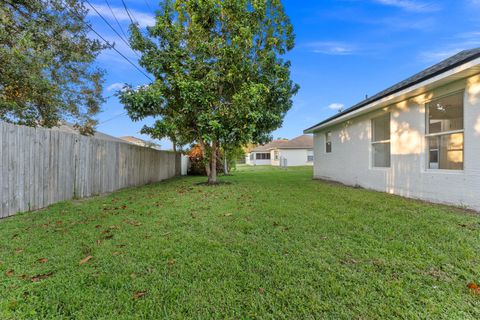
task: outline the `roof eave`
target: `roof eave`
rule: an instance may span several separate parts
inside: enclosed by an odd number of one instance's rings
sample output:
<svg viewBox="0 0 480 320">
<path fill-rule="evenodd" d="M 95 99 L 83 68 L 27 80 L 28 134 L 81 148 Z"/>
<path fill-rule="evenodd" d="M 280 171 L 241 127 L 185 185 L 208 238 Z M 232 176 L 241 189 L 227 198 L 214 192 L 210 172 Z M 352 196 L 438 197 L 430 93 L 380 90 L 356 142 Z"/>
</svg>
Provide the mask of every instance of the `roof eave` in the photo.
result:
<svg viewBox="0 0 480 320">
<path fill-rule="evenodd" d="M 381 98 L 366 105 L 337 117 L 335 116 L 331 120 L 327 120 L 304 130 L 304 134 L 311 134 L 330 126 L 349 120 L 367 112 L 396 103 L 421 94 L 440 86 L 445 85 L 444 81 L 440 81 L 446 79 L 460 76 L 464 74 L 463 78 L 472 76 L 478 73 L 478 69 L 469 75 L 469 71 L 474 67 L 480 65 L 480 58 L 475 59 L 470 61 L 432 77 L 397 92 Z M 451 81 L 459 80 L 458 78 Z"/>
</svg>

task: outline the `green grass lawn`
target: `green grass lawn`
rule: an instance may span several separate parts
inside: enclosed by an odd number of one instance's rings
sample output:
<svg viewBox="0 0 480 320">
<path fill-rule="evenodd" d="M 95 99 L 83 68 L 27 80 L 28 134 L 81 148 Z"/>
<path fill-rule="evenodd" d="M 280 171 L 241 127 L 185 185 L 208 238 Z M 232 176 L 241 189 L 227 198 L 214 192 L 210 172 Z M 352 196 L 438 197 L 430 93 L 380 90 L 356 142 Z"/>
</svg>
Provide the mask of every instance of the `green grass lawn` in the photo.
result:
<svg viewBox="0 0 480 320">
<path fill-rule="evenodd" d="M 77 319 L 171 319 L 190 318 L 240 319 L 247 318 L 270 319 L 384 319 L 389 318 L 480 319 L 480 296 L 467 288 L 469 282 L 480 282 L 480 216 L 450 207 L 429 204 L 380 193 L 312 180 L 311 168 L 281 169 L 243 167 L 232 176 L 220 178 L 232 184 L 211 187 L 195 184 L 206 179 L 201 177 L 181 178 L 85 200 L 60 203 L 41 211 L 17 215 L 0 222 L 0 319 L 29 319 L 48 318 Z"/>
</svg>

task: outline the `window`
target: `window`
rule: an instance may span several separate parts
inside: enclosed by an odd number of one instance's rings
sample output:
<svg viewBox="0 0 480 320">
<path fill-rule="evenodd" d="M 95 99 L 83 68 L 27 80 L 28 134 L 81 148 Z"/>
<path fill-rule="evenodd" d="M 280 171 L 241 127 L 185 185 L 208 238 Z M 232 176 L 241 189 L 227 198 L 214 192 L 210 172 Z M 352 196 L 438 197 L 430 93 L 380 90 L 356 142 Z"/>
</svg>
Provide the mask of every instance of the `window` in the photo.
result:
<svg viewBox="0 0 480 320">
<path fill-rule="evenodd" d="M 274 151 L 274 160 L 277 161 L 279 160 L 279 151 Z"/>
<path fill-rule="evenodd" d="M 326 132 L 325 136 L 325 140 L 326 142 L 325 147 L 326 153 L 331 153 L 332 151 L 332 144 L 331 140 L 332 134 L 331 132 Z"/>
<path fill-rule="evenodd" d="M 464 113 L 463 98 L 464 94 L 463 91 L 430 101 L 426 106 L 426 131 L 428 151 L 428 169 L 434 169 L 457 170 L 463 170 L 464 136 Z"/>
<path fill-rule="evenodd" d="M 250 156 L 250 160 L 254 160 L 254 153 L 251 153 Z"/>
<path fill-rule="evenodd" d="M 256 153 L 256 160 L 270 160 L 270 153 Z"/>
<path fill-rule="evenodd" d="M 373 167 L 390 167 L 391 163 L 390 136 L 390 112 L 376 118 L 372 119 L 372 151 Z"/>
<path fill-rule="evenodd" d="M 307 162 L 313 162 L 314 160 L 313 150 L 307 150 Z"/>
</svg>

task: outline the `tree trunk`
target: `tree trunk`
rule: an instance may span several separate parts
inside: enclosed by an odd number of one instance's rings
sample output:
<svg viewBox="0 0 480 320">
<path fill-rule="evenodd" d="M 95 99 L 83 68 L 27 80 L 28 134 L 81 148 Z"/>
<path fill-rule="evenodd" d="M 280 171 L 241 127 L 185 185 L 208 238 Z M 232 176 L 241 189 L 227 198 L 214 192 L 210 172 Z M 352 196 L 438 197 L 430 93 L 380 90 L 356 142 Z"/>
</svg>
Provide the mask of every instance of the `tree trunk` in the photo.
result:
<svg viewBox="0 0 480 320">
<path fill-rule="evenodd" d="M 224 174 L 227 175 L 228 175 L 228 168 L 227 153 L 225 149 L 224 152 Z"/>
<path fill-rule="evenodd" d="M 207 172 L 208 176 L 208 183 L 211 184 L 216 184 L 217 182 L 217 170 L 216 166 L 217 162 L 217 143 L 213 141 L 212 145 L 210 159 L 209 163 L 210 167 L 210 173 Z"/>
<path fill-rule="evenodd" d="M 202 141 L 204 140 L 199 140 L 199 144 L 202 151 L 203 158 L 206 159 L 212 159 L 208 156 L 206 147 L 204 142 Z M 210 171 L 211 165 L 211 160 L 209 160 L 208 163 L 205 164 L 205 168 L 207 176 L 210 177 L 211 173 L 211 169 Z"/>
</svg>

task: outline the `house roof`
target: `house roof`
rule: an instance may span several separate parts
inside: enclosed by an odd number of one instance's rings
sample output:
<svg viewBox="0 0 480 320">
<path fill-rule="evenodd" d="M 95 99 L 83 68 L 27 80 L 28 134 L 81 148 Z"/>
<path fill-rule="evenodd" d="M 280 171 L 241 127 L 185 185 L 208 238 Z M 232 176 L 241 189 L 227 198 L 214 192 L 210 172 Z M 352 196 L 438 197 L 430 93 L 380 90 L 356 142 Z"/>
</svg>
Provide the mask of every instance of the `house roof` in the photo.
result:
<svg viewBox="0 0 480 320">
<path fill-rule="evenodd" d="M 53 130 L 57 130 L 63 132 L 78 134 L 80 134 L 79 132 L 72 124 L 68 123 L 63 123 L 58 126 L 50 128 Z M 126 142 L 116 137 L 108 135 L 99 131 L 95 131 L 93 137 L 98 139 L 105 140 L 120 142 Z"/>
<path fill-rule="evenodd" d="M 280 149 L 312 149 L 313 147 L 313 136 L 305 134 L 295 138 L 291 140 L 289 140 L 282 144 L 277 147 Z"/>
<path fill-rule="evenodd" d="M 350 113 L 388 96 L 409 88 L 424 81 L 434 77 L 461 65 L 471 61 L 480 57 L 480 48 L 474 48 L 476 49 L 465 50 L 460 52 L 455 55 L 440 62 L 406 79 L 362 101 L 341 112 L 318 123 L 304 130 L 304 132 L 311 132 L 317 127 L 326 124 L 331 121 Z"/>
<path fill-rule="evenodd" d="M 160 146 L 152 142 L 147 141 L 133 136 L 125 136 L 118 138 L 125 142 L 131 143 L 137 145 L 154 148 L 155 149 L 160 149 Z"/>
<path fill-rule="evenodd" d="M 313 136 L 305 134 L 290 140 L 275 140 L 262 146 L 258 146 L 250 152 L 257 152 L 268 151 L 274 149 L 313 149 Z"/>
<path fill-rule="evenodd" d="M 148 144 L 148 142 L 142 139 L 131 136 L 123 136 L 118 138 L 121 139 L 121 140 L 136 144 L 139 143 Z"/>
<path fill-rule="evenodd" d="M 251 150 L 251 152 L 258 152 L 267 151 L 276 148 L 280 145 L 288 141 L 289 140 L 280 139 L 282 140 L 274 140 L 264 145 L 257 146 L 257 147 Z"/>
</svg>

